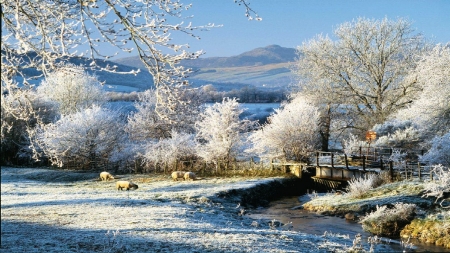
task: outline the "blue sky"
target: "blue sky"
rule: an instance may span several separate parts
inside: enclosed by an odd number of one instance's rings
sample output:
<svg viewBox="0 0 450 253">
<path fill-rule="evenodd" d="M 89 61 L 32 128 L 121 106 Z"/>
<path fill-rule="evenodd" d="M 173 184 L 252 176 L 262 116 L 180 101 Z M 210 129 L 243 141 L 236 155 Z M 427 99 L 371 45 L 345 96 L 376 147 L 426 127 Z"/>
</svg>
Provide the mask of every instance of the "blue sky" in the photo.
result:
<svg viewBox="0 0 450 253">
<path fill-rule="evenodd" d="M 185 3 L 192 3 L 193 7 L 186 13 L 194 16 L 190 21 L 195 25 L 201 25 L 209 23 L 221 24 L 223 27 L 197 33 L 202 40 L 195 40 L 185 36 L 174 36 L 176 42 L 190 44 L 193 51 L 202 49 L 207 53 L 202 57 L 223 56 L 233 56 L 260 47 L 275 44 L 285 47 L 295 47 L 319 34 L 325 34 L 332 35 L 334 27 L 342 23 L 361 17 L 380 19 L 386 17 L 390 19 L 405 18 L 411 21 L 413 28 L 435 43 L 443 43 L 450 42 L 450 0 L 250 0 L 252 8 L 262 17 L 263 21 L 247 21 L 244 8 L 235 4 L 233 0 L 186 0 Z"/>
</svg>

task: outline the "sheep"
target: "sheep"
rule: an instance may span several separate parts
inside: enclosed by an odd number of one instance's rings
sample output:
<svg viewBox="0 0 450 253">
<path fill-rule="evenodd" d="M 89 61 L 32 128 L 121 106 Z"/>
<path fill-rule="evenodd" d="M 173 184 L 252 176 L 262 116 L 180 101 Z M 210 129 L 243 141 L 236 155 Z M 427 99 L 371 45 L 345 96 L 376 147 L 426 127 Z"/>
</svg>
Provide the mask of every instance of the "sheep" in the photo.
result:
<svg viewBox="0 0 450 253">
<path fill-rule="evenodd" d="M 117 183 L 116 181 L 116 186 L 117 190 L 123 190 L 124 188 L 128 191 L 130 189 L 138 189 L 138 185 L 135 184 L 131 182 L 127 181 L 118 181 Z"/>
<path fill-rule="evenodd" d="M 114 179 L 114 177 L 108 172 L 105 171 L 100 173 L 100 177 L 102 181 L 109 181 L 110 179 Z"/>
<path fill-rule="evenodd" d="M 184 175 L 184 179 L 187 180 L 195 180 L 197 179 L 195 173 L 191 172 L 186 172 Z"/>
<path fill-rule="evenodd" d="M 180 177 L 182 180 L 185 174 L 185 172 L 179 171 L 175 171 L 173 172 L 172 172 L 171 176 L 174 181 L 177 181 Z"/>
</svg>

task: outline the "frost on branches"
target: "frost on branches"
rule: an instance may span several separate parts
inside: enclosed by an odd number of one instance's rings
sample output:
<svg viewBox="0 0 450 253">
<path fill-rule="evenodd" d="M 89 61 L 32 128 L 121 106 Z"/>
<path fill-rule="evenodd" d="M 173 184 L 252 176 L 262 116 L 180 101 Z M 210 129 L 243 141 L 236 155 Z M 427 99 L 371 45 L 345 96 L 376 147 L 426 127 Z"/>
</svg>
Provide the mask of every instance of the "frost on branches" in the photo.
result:
<svg viewBox="0 0 450 253">
<path fill-rule="evenodd" d="M 431 164 L 441 164 L 445 166 L 450 166 L 450 132 L 448 132 L 448 133 L 442 136 L 437 136 L 431 140 L 431 146 L 429 150 L 421 157 L 420 158 L 421 161 Z"/>
<path fill-rule="evenodd" d="M 200 116 L 200 120 L 196 121 L 197 134 L 197 138 L 200 144 L 199 149 L 199 156 L 207 161 L 211 161 L 217 164 L 224 161 L 227 165 L 231 160 L 237 156 L 237 151 L 242 143 L 241 140 L 241 133 L 249 132 L 255 123 L 247 120 L 240 120 L 239 115 L 243 112 L 236 98 L 224 98 L 222 103 L 216 103 L 213 105 L 206 108 Z"/>
<path fill-rule="evenodd" d="M 90 107 L 95 104 L 100 106 L 106 102 L 106 98 L 100 82 L 93 76 L 84 71 L 81 67 L 70 64 L 59 67 L 59 68 L 54 71 L 49 73 L 43 82 L 37 88 L 37 92 L 40 97 L 47 99 L 56 103 L 61 114 L 69 114 L 77 112 Z"/>
<path fill-rule="evenodd" d="M 444 201 L 449 201 L 450 193 L 450 171 L 449 167 L 445 167 L 440 164 L 432 167 L 431 172 L 434 176 L 434 180 L 430 181 L 425 184 L 423 197 L 436 197 L 436 202 L 440 202 L 441 207 Z M 446 206 L 446 208 L 450 208 L 450 206 Z"/>
<path fill-rule="evenodd" d="M 320 115 L 318 108 L 314 106 L 303 97 L 299 96 L 289 103 L 285 105 L 282 109 L 276 109 L 274 114 L 270 116 L 267 123 L 249 137 L 253 147 L 246 152 L 254 152 L 266 158 L 280 158 L 286 160 L 302 161 L 307 162 L 309 153 L 316 150 L 320 145 L 319 125 Z"/>
<path fill-rule="evenodd" d="M 173 43 L 172 36 L 178 34 L 193 38 L 200 39 L 195 32 L 212 28 L 218 26 L 211 23 L 206 25 L 197 26 L 188 20 L 191 18 L 187 13 L 193 4 L 186 4 L 178 0 L 81 1 L 77 0 L 60 1 L 20 0 L 4 0 L 2 4 L 2 35 L 1 52 L 2 86 L 4 80 L 12 80 L 18 77 L 22 78 L 24 84 L 29 84 L 29 80 L 45 75 L 56 68 L 58 62 L 64 62 L 71 58 L 78 57 L 84 57 L 90 61 L 89 65 L 83 67 L 95 70 L 116 72 L 116 66 L 100 66 L 99 61 L 110 58 L 120 52 L 136 52 L 147 69 L 152 74 L 156 88 L 177 86 L 186 84 L 186 75 L 192 71 L 179 65 L 182 60 L 198 58 L 204 51 L 189 52 L 189 45 Z M 255 11 L 250 8 L 247 0 L 234 1 L 244 7 L 246 16 L 250 19 L 260 20 Z M 111 48 L 117 53 L 111 54 L 104 53 Z M 134 70 L 128 73 L 137 73 Z"/>
<path fill-rule="evenodd" d="M 204 101 L 201 90 L 181 87 L 170 90 L 171 96 L 161 95 L 161 88 L 159 91 L 151 90 L 147 90 L 138 95 L 139 100 L 135 103 L 136 111 L 128 117 L 128 123 L 126 129 L 132 139 L 138 141 L 144 141 L 149 139 L 170 138 L 172 130 L 179 132 L 193 133 L 195 130 L 194 124 L 197 119 Z M 159 113 L 155 110 L 158 106 L 158 99 L 163 99 L 168 101 L 164 103 L 167 107 L 160 108 Z M 177 97 L 177 101 L 173 101 L 173 97 Z"/>
<path fill-rule="evenodd" d="M 180 133 L 172 131 L 170 138 L 162 139 L 158 141 L 149 141 L 145 146 L 145 152 L 142 156 L 144 161 L 147 165 L 147 167 L 154 166 L 173 166 L 175 171 L 176 162 L 184 160 L 195 158 L 196 154 L 196 147 L 195 136 L 192 134 Z"/>
<path fill-rule="evenodd" d="M 424 39 L 419 35 L 414 33 L 410 22 L 402 19 L 394 20 L 385 19 L 375 20 L 360 18 L 340 25 L 333 31 L 338 40 L 334 41 L 327 37 L 320 35 L 298 47 L 299 59 L 294 70 L 298 76 L 301 92 L 318 99 L 324 104 L 334 104 L 345 105 L 343 112 L 349 115 L 358 116 L 357 121 L 350 127 L 363 133 L 377 123 L 383 123 L 389 115 L 406 106 L 421 89 L 414 79 L 407 78 L 408 73 L 415 68 L 417 57 L 424 47 Z"/>
<path fill-rule="evenodd" d="M 450 46 L 437 45 L 429 52 L 423 55 L 418 63 L 417 70 L 409 74 L 422 86 L 422 91 L 418 94 L 418 98 L 412 102 L 412 104 L 405 109 L 398 112 L 396 118 L 403 120 L 411 120 L 420 126 L 421 130 L 432 136 L 436 134 L 441 135 L 450 131 Z"/>
<path fill-rule="evenodd" d="M 73 160 L 84 163 L 86 166 L 92 161 L 99 159 L 103 161 L 109 161 L 115 152 L 119 152 L 121 144 L 125 142 L 125 135 L 123 132 L 123 124 L 117 117 L 118 113 L 96 106 L 92 107 L 73 114 L 63 115 L 57 122 L 39 126 L 30 133 L 33 148 L 37 159 L 44 155 L 49 158 L 52 164 L 60 167 Z"/>
</svg>

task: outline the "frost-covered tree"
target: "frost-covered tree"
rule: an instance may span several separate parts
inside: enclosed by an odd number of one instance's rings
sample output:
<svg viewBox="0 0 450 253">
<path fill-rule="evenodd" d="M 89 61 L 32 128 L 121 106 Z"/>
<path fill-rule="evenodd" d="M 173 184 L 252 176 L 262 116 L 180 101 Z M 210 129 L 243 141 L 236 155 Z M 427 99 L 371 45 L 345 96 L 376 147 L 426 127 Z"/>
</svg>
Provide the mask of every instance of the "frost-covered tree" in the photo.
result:
<svg viewBox="0 0 450 253">
<path fill-rule="evenodd" d="M 130 134 L 130 138 L 134 140 L 140 140 L 142 141 L 150 138 L 157 139 L 165 135 L 163 134 L 166 130 L 163 127 L 159 125 L 159 115 L 155 112 L 156 100 L 156 96 L 153 90 L 145 90 L 147 91 L 138 94 L 138 100 L 135 104 L 136 112 L 132 113 L 128 116 L 128 122 L 126 127 L 126 131 Z"/>
<path fill-rule="evenodd" d="M 313 105 L 304 97 L 298 96 L 289 103 L 278 109 L 268 118 L 268 123 L 264 125 L 258 130 L 253 133 L 249 138 L 253 146 L 248 152 L 254 152 L 262 157 L 275 158 L 280 158 L 286 160 L 302 161 L 307 162 L 310 153 L 320 148 L 319 122 L 320 118 L 320 114 L 318 108 Z"/>
<path fill-rule="evenodd" d="M 386 18 L 381 20 L 372 20 L 364 18 L 341 24 L 335 29 L 334 35 L 338 39 L 334 41 L 328 37 L 320 35 L 297 48 L 299 58 L 294 69 L 299 78 L 300 91 L 326 105 L 340 105 L 336 110 L 353 117 L 341 127 L 356 129 L 361 133 L 369 130 L 374 124 L 384 122 L 388 116 L 410 103 L 415 97 L 420 88 L 414 79 L 409 78 L 408 74 L 415 69 L 417 57 L 425 47 L 423 39 L 419 34 L 415 34 L 409 22 L 403 19 L 393 21 Z"/>
<path fill-rule="evenodd" d="M 235 98 L 224 98 L 222 103 L 216 103 L 206 108 L 203 113 L 200 114 L 200 119 L 196 122 L 197 134 L 197 138 L 199 142 L 198 155 L 206 161 L 211 161 L 217 164 L 223 162 L 227 164 L 235 158 L 236 158 L 239 147 L 242 143 L 241 134 L 247 132 L 252 128 L 254 123 L 245 119 L 239 119 L 239 115 L 244 111 L 240 106 L 238 102 Z"/>
<path fill-rule="evenodd" d="M 400 120 L 408 120 L 414 122 L 418 125 L 420 129 L 428 134 L 431 139 L 435 134 L 442 135 L 450 130 L 450 45 L 445 46 L 437 45 L 430 51 L 423 55 L 418 63 L 416 70 L 410 73 L 411 79 L 415 79 L 422 89 L 417 98 L 406 108 L 398 112 L 394 117 Z"/>
<path fill-rule="evenodd" d="M 38 127 L 30 130 L 31 142 L 36 158 L 43 157 L 49 158 L 53 165 L 62 166 L 71 160 L 84 163 L 85 166 L 89 166 L 89 162 L 100 159 L 102 161 L 109 161 L 114 157 L 114 153 L 120 151 L 121 145 L 125 143 L 125 135 L 123 131 L 123 123 L 117 117 L 118 113 L 98 106 L 92 107 L 73 114 L 63 115 L 57 122 L 44 125 Z"/>
<path fill-rule="evenodd" d="M 70 64 L 67 65 L 64 65 L 52 72 L 51 71 L 37 88 L 37 92 L 40 97 L 47 99 L 56 103 L 61 114 L 68 114 L 80 111 L 90 107 L 94 104 L 101 105 L 107 100 L 101 84 L 96 77 L 91 75 L 84 71 L 81 67 Z"/>
</svg>

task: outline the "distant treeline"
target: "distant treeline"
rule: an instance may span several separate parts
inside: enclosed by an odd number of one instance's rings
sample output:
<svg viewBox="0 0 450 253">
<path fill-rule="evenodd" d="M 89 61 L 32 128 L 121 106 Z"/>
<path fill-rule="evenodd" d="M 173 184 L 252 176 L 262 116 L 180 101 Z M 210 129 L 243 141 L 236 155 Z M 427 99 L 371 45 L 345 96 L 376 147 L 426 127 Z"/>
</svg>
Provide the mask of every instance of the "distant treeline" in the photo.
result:
<svg viewBox="0 0 450 253">
<path fill-rule="evenodd" d="M 202 87 L 204 93 L 206 97 L 206 102 L 222 102 L 223 97 L 237 98 L 240 103 L 278 103 L 286 99 L 287 91 L 283 89 L 265 89 L 257 88 L 253 86 L 245 86 L 240 89 L 234 89 L 227 91 L 218 91 L 211 85 L 207 85 Z"/>
<path fill-rule="evenodd" d="M 206 85 L 199 88 L 199 92 L 202 92 L 204 95 L 205 102 L 209 103 L 222 102 L 223 98 L 227 97 L 232 98 L 237 98 L 240 103 L 278 103 L 286 99 L 287 90 L 281 89 L 265 89 L 257 88 L 253 86 L 246 86 L 239 89 L 234 89 L 226 91 L 217 91 L 213 85 Z M 130 93 L 118 92 L 107 92 L 108 100 L 111 101 L 137 101 L 139 92 L 134 91 Z"/>
</svg>

